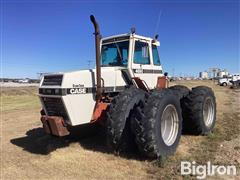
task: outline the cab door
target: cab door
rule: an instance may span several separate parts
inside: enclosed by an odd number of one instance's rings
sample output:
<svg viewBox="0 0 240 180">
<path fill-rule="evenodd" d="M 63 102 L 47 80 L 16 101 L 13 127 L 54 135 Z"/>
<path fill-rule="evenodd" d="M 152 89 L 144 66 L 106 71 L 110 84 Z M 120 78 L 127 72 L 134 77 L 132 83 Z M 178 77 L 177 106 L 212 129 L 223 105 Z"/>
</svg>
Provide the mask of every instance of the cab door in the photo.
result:
<svg viewBox="0 0 240 180">
<path fill-rule="evenodd" d="M 132 69 L 133 75 L 134 77 L 138 77 L 142 80 L 144 80 L 150 89 L 152 89 L 156 87 L 157 79 L 157 74 L 154 73 L 154 69 L 156 69 L 156 67 L 154 67 L 152 57 L 151 45 L 150 41 L 144 40 L 140 40 L 136 39 L 134 42 L 132 58 Z"/>
</svg>

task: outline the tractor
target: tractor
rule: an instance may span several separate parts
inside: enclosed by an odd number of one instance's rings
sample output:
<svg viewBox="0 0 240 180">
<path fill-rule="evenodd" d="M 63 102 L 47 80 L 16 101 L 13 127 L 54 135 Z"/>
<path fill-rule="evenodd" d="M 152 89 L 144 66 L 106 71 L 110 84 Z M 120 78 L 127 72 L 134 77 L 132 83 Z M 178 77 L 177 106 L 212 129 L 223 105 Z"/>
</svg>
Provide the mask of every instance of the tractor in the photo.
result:
<svg viewBox="0 0 240 180">
<path fill-rule="evenodd" d="M 167 156 L 175 152 L 180 140 L 182 133 L 198 135 L 207 135 L 212 131 L 216 120 L 216 102 L 214 94 L 211 88 L 204 86 L 193 87 L 191 90 L 184 86 L 178 85 L 169 87 L 167 73 L 163 73 L 158 50 L 160 43 L 157 36 L 151 38 L 137 35 L 135 28 L 132 28 L 130 33 L 123 34 L 102 38 L 100 32 L 99 25 L 92 14 L 89 18 L 93 24 L 95 32 L 96 66 L 94 69 L 81 70 L 72 72 L 48 74 L 42 77 L 39 88 L 39 97 L 42 105 L 41 116 L 41 120 L 46 133 L 55 136 L 66 136 L 70 134 L 71 127 L 87 124 L 93 125 L 99 122 L 105 128 L 107 144 L 116 152 L 126 152 L 135 146 L 141 154 L 149 158 L 157 158 Z"/>
</svg>

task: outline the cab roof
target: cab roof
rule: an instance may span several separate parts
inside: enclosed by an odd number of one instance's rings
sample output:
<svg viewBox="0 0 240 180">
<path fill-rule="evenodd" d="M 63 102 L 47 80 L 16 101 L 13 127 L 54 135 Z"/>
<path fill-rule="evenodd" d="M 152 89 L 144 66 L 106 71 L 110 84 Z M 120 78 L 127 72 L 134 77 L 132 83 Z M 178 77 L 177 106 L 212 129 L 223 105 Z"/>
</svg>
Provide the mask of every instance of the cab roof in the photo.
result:
<svg viewBox="0 0 240 180">
<path fill-rule="evenodd" d="M 131 38 L 135 38 L 137 39 L 149 41 L 154 41 L 152 40 L 156 41 L 153 43 L 159 46 L 160 45 L 160 41 L 156 40 L 152 38 L 139 35 L 138 35 L 134 33 L 133 34 L 131 33 L 125 33 L 127 34 L 122 34 L 110 36 L 108 37 L 102 38 L 102 42 L 103 44 L 106 43 L 110 43 L 112 41 L 120 41 L 127 40 Z"/>
</svg>

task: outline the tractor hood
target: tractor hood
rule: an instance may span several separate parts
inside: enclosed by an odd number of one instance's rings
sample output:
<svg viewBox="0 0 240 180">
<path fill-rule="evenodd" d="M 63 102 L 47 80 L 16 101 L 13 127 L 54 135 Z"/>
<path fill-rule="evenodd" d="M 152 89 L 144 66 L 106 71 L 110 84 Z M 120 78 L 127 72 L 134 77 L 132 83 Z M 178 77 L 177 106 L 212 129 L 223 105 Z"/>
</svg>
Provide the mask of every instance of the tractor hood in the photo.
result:
<svg viewBox="0 0 240 180">
<path fill-rule="evenodd" d="M 44 111 L 47 116 L 53 116 L 62 117 L 64 120 L 64 122 L 72 126 L 88 123 L 92 120 L 92 114 L 93 114 L 96 102 L 96 72 L 95 68 L 90 70 L 83 70 L 72 72 L 61 73 L 51 74 L 46 75 L 42 78 L 39 89 L 39 97 Z M 105 93 L 118 92 L 123 91 L 126 87 L 127 84 L 124 79 L 123 71 L 127 72 L 127 69 L 122 67 L 102 67 L 101 70 L 102 83 L 103 87 Z"/>
<path fill-rule="evenodd" d="M 96 87 L 96 69 L 91 69 L 87 70 L 83 70 L 70 72 L 63 73 L 59 73 L 46 75 L 42 78 L 40 85 L 40 88 L 84 88 L 82 87 L 89 88 Z M 127 68 L 121 67 L 102 67 L 101 69 L 102 85 L 107 88 L 108 87 L 112 87 L 125 86 L 127 85 L 123 77 L 123 71 L 127 72 Z"/>
</svg>

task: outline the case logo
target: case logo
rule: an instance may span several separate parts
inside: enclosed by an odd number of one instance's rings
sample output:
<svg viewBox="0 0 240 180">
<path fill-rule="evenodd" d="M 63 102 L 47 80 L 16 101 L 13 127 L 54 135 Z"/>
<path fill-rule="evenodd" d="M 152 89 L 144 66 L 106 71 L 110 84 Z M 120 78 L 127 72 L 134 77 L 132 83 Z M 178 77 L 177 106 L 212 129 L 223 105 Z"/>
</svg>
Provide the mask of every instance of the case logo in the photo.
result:
<svg viewBox="0 0 240 180">
<path fill-rule="evenodd" d="M 86 89 L 84 88 L 72 88 L 70 89 L 69 90 L 69 94 L 85 94 L 86 93 Z"/>
</svg>

